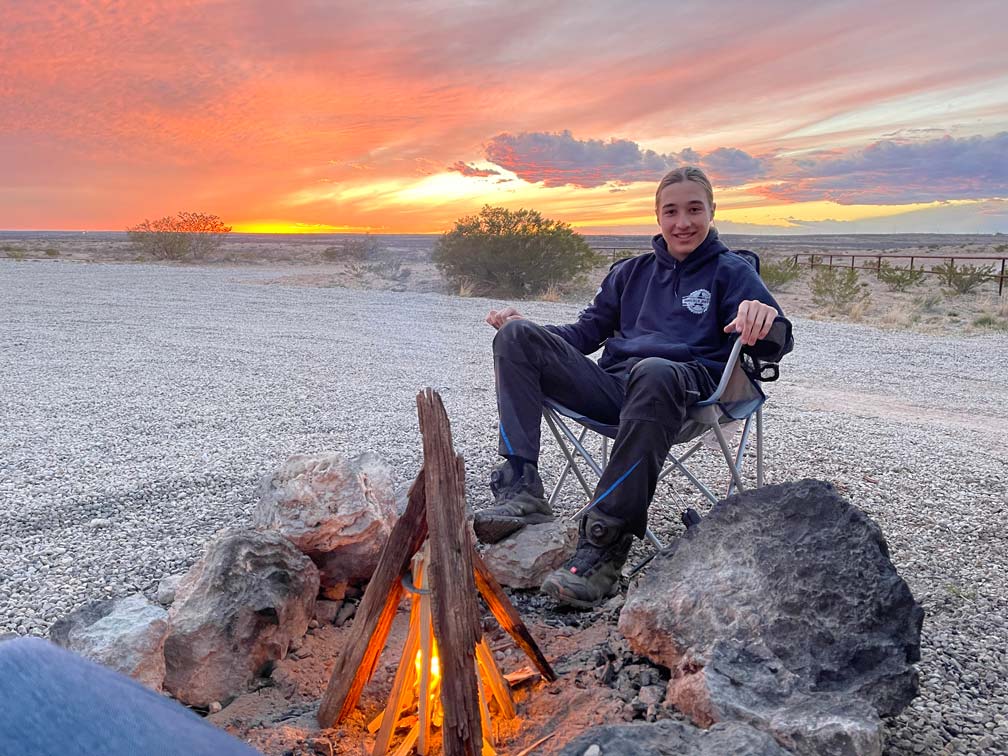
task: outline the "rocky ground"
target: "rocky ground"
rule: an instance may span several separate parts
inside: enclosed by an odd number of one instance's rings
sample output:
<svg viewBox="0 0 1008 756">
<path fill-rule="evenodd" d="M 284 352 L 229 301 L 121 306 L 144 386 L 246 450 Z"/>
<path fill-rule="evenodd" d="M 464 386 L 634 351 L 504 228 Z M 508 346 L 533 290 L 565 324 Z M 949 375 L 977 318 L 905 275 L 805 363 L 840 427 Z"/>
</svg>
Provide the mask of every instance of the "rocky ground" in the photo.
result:
<svg viewBox="0 0 1008 756">
<path fill-rule="evenodd" d="M 186 570 L 215 530 L 249 520 L 258 480 L 294 452 L 375 450 L 393 465 L 400 485 L 408 486 L 421 461 L 414 397 L 424 385 L 439 390 L 452 420 L 455 444 L 465 458 L 468 502 L 483 507 L 496 432 L 486 310 L 503 302 L 433 293 L 298 285 L 291 267 L 189 267 L 0 260 L 0 632 L 43 635 L 57 618 L 86 601 L 142 590 L 152 594 L 160 577 Z M 1004 444 L 1008 424 L 1008 341 L 998 332 L 962 337 L 905 332 L 796 317 L 796 344 L 766 409 L 768 479 L 778 481 L 811 476 L 829 480 L 884 528 L 894 561 L 925 610 L 920 697 L 888 726 L 887 753 L 1002 753 L 1008 740 L 1008 587 L 1008 540 L 1003 531 L 1008 489 Z M 614 628 L 619 602 L 591 614 L 558 613 L 533 592 L 513 597 L 563 676 L 559 684 L 522 693 L 523 727 L 507 741 L 517 751 L 554 732 L 536 752 L 553 753 L 583 725 L 649 714 L 640 696 L 663 672 L 627 655 Z M 281 674 L 262 697 L 303 684 L 300 700 L 284 696 L 242 723 L 239 710 L 214 715 L 269 753 L 281 753 L 322 737 L 306 729 L 315 695 L 343 629 L 322 627 L 305 641 L 323 649 L 297 662 L 320 664 L 292 682 Z M 678 534 L 677 508 L 694 501 L 683 486 L 661 486 L 651 526 L 665 540 Z M 562 303 L 527 303 L 525 313 L 542 322 L 567 322 L 579 307 Z M 543 458 L 544 476 L 559 466 L 557 453 Z M 572 492 L 562 505 L 569 513 L 578 502 Z M 380 699 L 381 673 L 369 705 Z"/>
</svg>

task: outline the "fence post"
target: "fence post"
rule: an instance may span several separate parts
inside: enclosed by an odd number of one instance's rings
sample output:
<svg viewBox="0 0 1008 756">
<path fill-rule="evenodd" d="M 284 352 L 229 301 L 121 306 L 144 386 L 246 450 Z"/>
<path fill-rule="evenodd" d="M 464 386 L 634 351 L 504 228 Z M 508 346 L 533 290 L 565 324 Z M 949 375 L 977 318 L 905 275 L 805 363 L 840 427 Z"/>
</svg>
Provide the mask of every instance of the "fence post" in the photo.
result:
<svg viewBox="0 0 1008 756">
<path fill-rule="evenodd" d="M 856 260 L 854 253 L 851 256 L 851 268 L 854 269 Z"/>
<path fill-rule="evenodd" d="M 828 268 L 832 269 L 832 267 L 833 255 L 830 255 L 829 258 L 828 264 Z"/>
<path fill-rule="evenodd" d="M 1001 260 L 1001 269 L 999 279 L 998 296 L 1002 296 L 1003 289 L 1005 277 L 1005 265 L 1006 259 L 1003 257 Z"/>
<path fill-rule="evenodd" d="M 910 257 L 910 270 L 913 271 L 914 269 L 914 257 L 912 254 Z"/>
</svg>

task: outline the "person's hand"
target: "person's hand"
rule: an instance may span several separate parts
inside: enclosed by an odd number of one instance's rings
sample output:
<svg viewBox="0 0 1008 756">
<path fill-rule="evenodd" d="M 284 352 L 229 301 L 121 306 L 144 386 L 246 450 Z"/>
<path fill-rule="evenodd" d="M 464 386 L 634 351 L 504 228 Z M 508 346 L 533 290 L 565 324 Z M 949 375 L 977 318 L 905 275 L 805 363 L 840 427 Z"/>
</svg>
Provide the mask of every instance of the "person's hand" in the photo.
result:
<svg viewBox="0 0 1008 756">
<path fill-rule="evenodd" d="M 523 317 L 514 307 L 508 306 L 500 310 L 491 310 L 484 321 L 496 329 L 500 329 L 504 324 L 512 320 L 523 319 Z"/>
<path fill-rule="evenodd" d="M 747 300 L 740 303 L 736 317 L 724 328 L 724 333 L 739 332 L 742 343 L 747 346 L 751 346 L 768 334 L 778 313 L 773 306 L 754 300 Z"/>
</svg>

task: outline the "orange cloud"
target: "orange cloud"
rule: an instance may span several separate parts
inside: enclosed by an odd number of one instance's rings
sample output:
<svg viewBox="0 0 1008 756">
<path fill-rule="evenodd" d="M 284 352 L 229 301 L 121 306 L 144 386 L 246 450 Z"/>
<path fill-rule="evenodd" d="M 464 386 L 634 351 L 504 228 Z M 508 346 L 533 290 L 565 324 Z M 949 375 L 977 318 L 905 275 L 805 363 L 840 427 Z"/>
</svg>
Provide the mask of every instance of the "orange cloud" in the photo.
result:
<svg viewBox="0 0 1008 756">
<path fill-rule="evenodd" d="M 555 191 L 560 173 L 537 179 L 534 163 L 504 160 L 501 184 L 482 160 L 500 135 L 573 133 L 582 143 L 632 143 L 642 155 L 677 156 L 688 146 L 736 181 L 759 176 L 743 159 L 789 158 L 807 151 L 859 151 L 897 130 L 932 128 L 955 137 L 989 137 L 1008 128 L 1008 86 L 1001 34 L 1007 14 L 1002 3 L 906 9 L 858 2 L 797 7 L 782 1 L 734 7 L 726 24 L 723 6 L 699 5 L 685 19 L 652 2 L 633 0 L 619 7 L 597 0 L 570 6 L 526 1 L 463 6 L 443 0 L 373 4 L 229 2 L 123 3 L 111 1 L 8 5 L 4 10 L 0 78 L 0 228 L 117 228 L 184 208 L 217 213 L 233 223 L 267 222 L 312 227 L 437 231 L 484 203 L 520 202 L 568 220 L 603 224 L 640 217 L 629 205 L 648 194 L 644 186 L 623 192 Z M 638 171 L 598 169 L 595 178 L 646 184 L 656 179 L 643 157 Z M 475 183 L 463 185 L 437 178 L 446 171 Z"/>
</svg>

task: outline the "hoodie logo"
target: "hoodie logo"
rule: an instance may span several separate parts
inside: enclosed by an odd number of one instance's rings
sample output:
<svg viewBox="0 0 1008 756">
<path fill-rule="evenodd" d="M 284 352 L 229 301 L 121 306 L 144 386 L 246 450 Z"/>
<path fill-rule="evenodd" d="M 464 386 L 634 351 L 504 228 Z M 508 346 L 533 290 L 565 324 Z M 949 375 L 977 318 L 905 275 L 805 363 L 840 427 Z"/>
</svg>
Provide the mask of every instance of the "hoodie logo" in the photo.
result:
<svg viewBox="0 0 1008 756">
<path fill-rule="evenodd" d="M 710 292 L 705 289 L 699 289 L 694 291 L 682 299 L 683 305 L 691 312 L 695 314 L 704 314 L 708 309 L 710 304 L 711 296 Z"/>
</svg>

